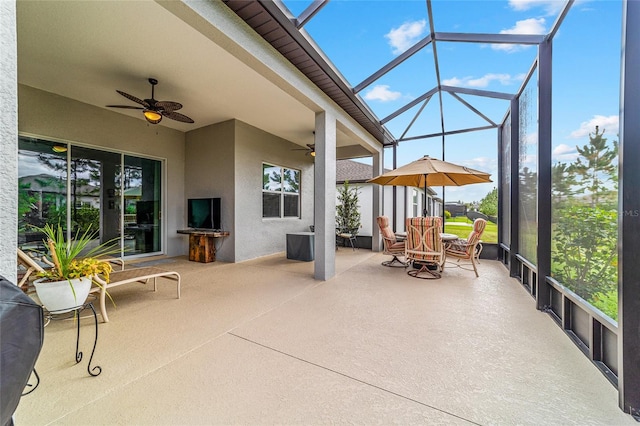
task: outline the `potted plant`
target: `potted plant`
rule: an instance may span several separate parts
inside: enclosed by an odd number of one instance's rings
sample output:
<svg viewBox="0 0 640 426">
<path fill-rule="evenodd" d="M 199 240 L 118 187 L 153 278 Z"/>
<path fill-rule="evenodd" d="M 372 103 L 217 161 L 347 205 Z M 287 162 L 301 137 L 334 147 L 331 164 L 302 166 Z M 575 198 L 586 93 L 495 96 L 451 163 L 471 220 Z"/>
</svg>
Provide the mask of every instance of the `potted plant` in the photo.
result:
<svg viewBox="0 0 640 426">
<path fill-rule="evenodd" d="M 56 228 L 47 223 L 43 228 L 35 228 L 46 236 L 45 242 L 49 252 L 51 268 L 38 272 L 40 279 L 34 281 L 36 292 L 43 305 L 51 312 L 61 313 L 66 312 L 84 304 L 89 293 L 93 282 L 100 286 L 93 278 L 97 274 L 103 275 L 105 282 L 109 282 L 109 275 L 112 270 L 112 265 L 103 256 L 120 252 L 118 247 L 111 241 L 89 248 L 96 234 L 90 232 L 90 227 L 83 233 L 78 232 L 75 237 L 69 241 L 65 239 L 65 233 L 59 223 Z"/>
</svg>

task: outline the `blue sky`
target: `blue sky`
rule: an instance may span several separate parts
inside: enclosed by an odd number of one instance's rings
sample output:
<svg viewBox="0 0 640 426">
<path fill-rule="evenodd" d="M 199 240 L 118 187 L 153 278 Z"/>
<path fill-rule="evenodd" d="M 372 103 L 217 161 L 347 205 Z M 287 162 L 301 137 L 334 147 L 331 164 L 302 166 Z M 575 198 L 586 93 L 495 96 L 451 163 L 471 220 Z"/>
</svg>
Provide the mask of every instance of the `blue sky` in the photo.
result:
<svg viewBox="0 0 640 426">
<path fill-rule="evenodd" d="M 575 147 L 585 145 L 598 125 L 610 142 L 617 139 L 618 127 L 622 2 L 617 0 L 602 1 L 576 1 L 555 38 L 553 46 L 553 161 L 573 161 L 577 154 Z M 379 0 L 375 1 L 331 0 L 304 28 L 351 86 L 355 86 L 431 32 L 425 0 Z M 515 94 L 519 90 L 537 55 L 536 47 L 438 42 L 437 47 L 441 84 Z M 565 2 L 556 0 L 468 1 L 439 0 L 432 2 L 435 32 L 525 34 L 548 34 Z M 380 120 L 435 87 L 437 83 L 432 46 L 428 46 L 359 93 Z M 490 173 L 497 180 L 497 129 L 451 135 L 445 138 L 445 159 Z M 435 95 L 409 129 L 407 129 L 421 105 L 388 122 L 386 126 L 397 139 L 406 131 L 407 137 L 439 133 L 441 128 L 439 97 Z M 444 124 L 447 131 L 488 125 L 487 121 L 447 93 L 443 93 Z M 425 155 L 442 158 L 442 136 L 399 143 L 397 165 L 401 166 Z M 494 122 L 500 123 L 508 110 L 509 102 L 462 94 L 460 97 Z M 445 188 L 446 201 L 478 201 L 494 188 L 496 183 Z M 284 0 L 285 4 L 296 17 L 310 4 L 311 0 Z M 385 150 L 385 168 L 392 168 L 391 151 Z M 536 141 L 538 136 L 533 131 L 526 139 Z M 524 160 L 535 166 L 535 158 L 529 157 Z M 441 195 L 441 188 L 433 188 Z"/>
</svg>

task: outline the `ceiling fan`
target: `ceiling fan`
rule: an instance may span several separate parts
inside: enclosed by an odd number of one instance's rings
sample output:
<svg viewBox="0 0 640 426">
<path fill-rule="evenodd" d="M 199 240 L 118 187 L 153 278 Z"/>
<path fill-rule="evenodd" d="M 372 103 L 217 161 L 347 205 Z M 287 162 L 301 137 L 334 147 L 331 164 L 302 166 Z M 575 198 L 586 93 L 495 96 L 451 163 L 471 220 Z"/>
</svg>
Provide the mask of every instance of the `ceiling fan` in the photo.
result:
<svg viewBox="0 0 640 426">
<path fill-rule="evenodd" d="M 121 95 L 143 106 L 117 105 L 108 105 L 106 107 L 143 110 L 143 114 L 147 121 L 152 124 L 157 124 L 165 117 L 178 121 L 188 123 L 195 123 L 191 118 L 176 111 L 183 107 L 181 103 L 170 101 L 157 101 L 154 97 L 154 88 L 157 83 L 158 85 L 158 80 L 153 78 L 147 79 L 152 86 L 151 98 L 142 100 L 123 91 L 115 90 Z"/>
<path fill-rule="evenodd" d="M 308 151 L 304 154 L 308 156 L 310 156 L 308 155 L 315 157 L 315 145 L 313 144 L 306 144 L 307 148 L 303 148 L 291 149 L 294 150 L 303 150 Z"/>
</svg>

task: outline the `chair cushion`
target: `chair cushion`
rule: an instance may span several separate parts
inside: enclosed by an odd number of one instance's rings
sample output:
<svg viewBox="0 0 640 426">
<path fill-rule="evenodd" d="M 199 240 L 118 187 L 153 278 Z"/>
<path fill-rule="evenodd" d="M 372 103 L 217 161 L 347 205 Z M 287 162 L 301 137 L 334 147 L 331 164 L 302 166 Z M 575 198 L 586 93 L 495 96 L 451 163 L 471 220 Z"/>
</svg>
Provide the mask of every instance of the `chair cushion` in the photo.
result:
<svg viewBox="0 0 640 426">
<path fill-rule="evenodd" d="M 389 221 L 388 217 L 384 216 L 377 217 L 377 221 L 383 238 L 387 240 L 395 243 L 396 239 L 395 235 L 393 231 L 389 225 Z"/>
</svg>

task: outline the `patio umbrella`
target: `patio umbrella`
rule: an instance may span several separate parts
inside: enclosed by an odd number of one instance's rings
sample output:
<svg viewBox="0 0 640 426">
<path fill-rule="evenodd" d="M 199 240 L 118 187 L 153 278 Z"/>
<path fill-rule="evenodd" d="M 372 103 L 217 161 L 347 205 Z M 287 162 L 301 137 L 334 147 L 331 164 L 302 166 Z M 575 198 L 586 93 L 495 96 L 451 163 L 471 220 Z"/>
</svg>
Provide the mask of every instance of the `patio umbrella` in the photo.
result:
<svg viewBox="0 0 640 426">
<path fill-rule="evenodd" d="M 437 159 L 425 156 L 419 159 L 367 181 L 368 182 L 382 185 L 405 186 L 424 187 L 425 195 L 426 198 L 427 186 L 461 186 L 469 184 L 492 182 L 488 173 L 476 170 Z M 426 203 L 422 215 L 427 216 Z"/>
</svg>

